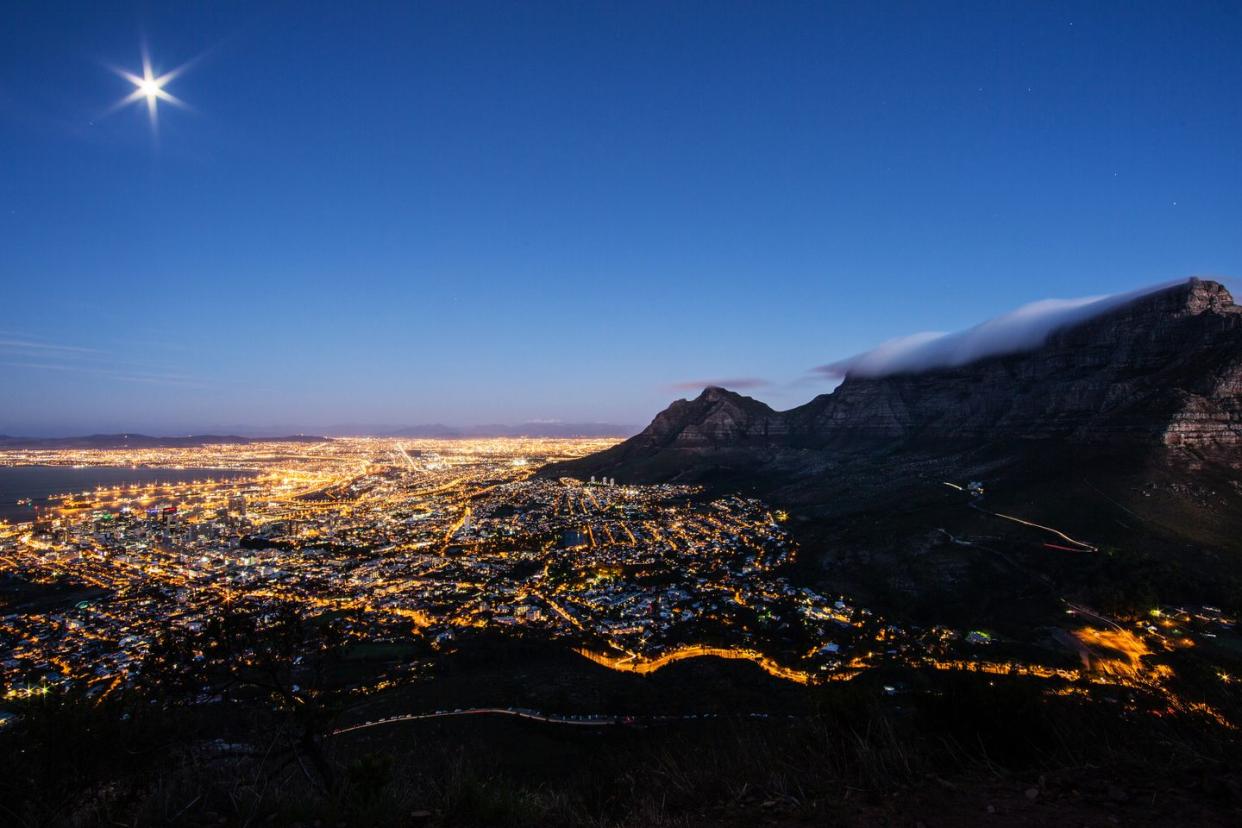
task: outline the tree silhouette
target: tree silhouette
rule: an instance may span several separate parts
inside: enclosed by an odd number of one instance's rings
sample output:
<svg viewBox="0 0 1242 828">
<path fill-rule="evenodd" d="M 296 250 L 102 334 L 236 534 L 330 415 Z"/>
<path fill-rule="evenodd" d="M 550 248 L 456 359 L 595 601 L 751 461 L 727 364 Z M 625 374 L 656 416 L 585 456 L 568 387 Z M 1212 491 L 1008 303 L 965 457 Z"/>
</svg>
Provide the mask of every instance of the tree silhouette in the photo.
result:
<svg viewBox="0 0 1242 828">
<path fill-rule="evenodd" d="M 308 617 L 296 603 L 282 603 L 274 607 L 239 604 L 226 605 L 194 629 L 173 628 L 158 635 L 142 667 L 142 691 L 171 705 L 202 702 L 247 703 L 270 712 L 273 729 L 269 740 L 289 762 L 298 762 L 312 783 L 332 790 L 337 778 L 322 746 L 341 707 L 343 690 L 331 684 L 330 667 L 339 660 L 345 639 L 339 618 Z"/>
</svg>

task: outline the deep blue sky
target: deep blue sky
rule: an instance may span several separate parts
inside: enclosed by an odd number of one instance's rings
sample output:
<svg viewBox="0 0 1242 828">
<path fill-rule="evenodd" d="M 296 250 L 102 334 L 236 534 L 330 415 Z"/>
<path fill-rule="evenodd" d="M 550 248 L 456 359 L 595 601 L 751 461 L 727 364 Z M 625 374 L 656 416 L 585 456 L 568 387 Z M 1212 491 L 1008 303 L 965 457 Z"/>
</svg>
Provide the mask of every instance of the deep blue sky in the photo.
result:
<svg viewBox="0 0 1242 828">
<path fill-rule="evenodd" d="M 757 377 L 775 385 L 748 391 L 784 408 L 827 388 L 806 379 L 808 370 L 904 333 L 958 329 L 1031 300 L 1113 292 L 1192 274 L 1242 274 L 1242 8 L 1236 3 L 511 3 L 302 3 L 6 4 L 0 34 L 0 432 L 185 431 L 223 425 L 594 420 L 642 424 L 692 381 Z M 133 87 L 108 67 L 138 71 L 144 39 L 158 71 L 197 59 L 167 87 L 192 109 L 162 107 L 156 136 L 141 105 L 106 114 Z"/>
</svg>

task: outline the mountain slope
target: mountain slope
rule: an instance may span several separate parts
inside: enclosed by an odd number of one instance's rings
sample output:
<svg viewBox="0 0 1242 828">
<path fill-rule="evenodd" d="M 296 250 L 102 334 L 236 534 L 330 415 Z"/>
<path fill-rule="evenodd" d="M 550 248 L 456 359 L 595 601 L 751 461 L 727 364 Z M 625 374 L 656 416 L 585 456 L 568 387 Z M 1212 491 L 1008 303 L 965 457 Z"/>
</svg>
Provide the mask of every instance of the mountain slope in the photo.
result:
<svg viewBox="0 0 1242 828">
<path fill-rule="evenodd" d="M 609 450 L 556 468 L 556 474 L 606 474 L 624 480 L 644 481 L 699 474 L 708 468 L 756 467 L 773 462 L 814 467 L 818 451 L 841 453 L 976 449 L 982 445 L 1032 441 L 1129 449 L 1179 446 L 1226 458 L 1242 456 L 1242 310 L 1219 282 L 1195 279 L 1142 297 L 1093 318 L 1053 332 L 1042 346 L 1032 351 L 988 358 L 957 367 L 873 377 L 847 375 L 838 388 L 794 409 L 778 413 L 761 402 L 721 388 L 707 388 L 697 399 L 675 401 L 638 435 Z"/>
</svg>

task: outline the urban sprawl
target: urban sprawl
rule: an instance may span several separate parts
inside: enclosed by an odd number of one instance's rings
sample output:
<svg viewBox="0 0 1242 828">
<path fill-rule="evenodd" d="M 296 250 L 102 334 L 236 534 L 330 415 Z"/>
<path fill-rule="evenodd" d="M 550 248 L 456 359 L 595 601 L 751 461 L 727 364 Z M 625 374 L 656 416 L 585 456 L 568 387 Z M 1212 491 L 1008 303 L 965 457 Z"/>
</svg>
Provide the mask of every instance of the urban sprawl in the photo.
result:
<svg viewBox="0 0 1242 828">
<path fill-rule="evenodd" d="M 570 439 L 418 440 L 348 438 L 319 442 L 275 442 L 174 449 L 9 451 L 0 455 L 0 465 L 95 465 L 214 469 L 198 482 L 129 485 L 65 493 L 49 500 L 32 522 L 0 523 L 0 568 L 13 580 L 74 590 L 75 601 L 17 608 L 0 618 L 0 679 L 5 697 L 15 698 L 66 685 L 100 698 L 133 685 L 158 631 L 199 629 L 210 615 L 231 603 L 296 608 L 307 616 L 343 612 L 350 641 L 370 644 L 413 637 L 445 653 L 469 630 L 545 637 L 611 669 L 645 673 L 681 659 L 704 656 L 750 660 L 775 676 L 805 684 L 847 679 L 884 664 L 1046 679 L 1049 693 L 1110 693 L 1124 705 L 1138 690 L 1174 709 L 1188 709 L 1168 687 L 1171 672 L 1154 657 L 1231 623 L 1210 609 L 1156 608 L 1143 623 L 1121 624 L 1069 605 L 1062 649 L 1041 660 L 983 630 L 899 627 L 843 597 L 791 584 L 786 575 L 798 551 L 786 530 L 787 516 L 758 500 L 735 496 L 711 499 L 694 487 L 537 477 L 541 465 L 607 448 L 613 440 Z M 400 667 L 359 685 L 360 693 L 403 680 Z"/>
</svg>

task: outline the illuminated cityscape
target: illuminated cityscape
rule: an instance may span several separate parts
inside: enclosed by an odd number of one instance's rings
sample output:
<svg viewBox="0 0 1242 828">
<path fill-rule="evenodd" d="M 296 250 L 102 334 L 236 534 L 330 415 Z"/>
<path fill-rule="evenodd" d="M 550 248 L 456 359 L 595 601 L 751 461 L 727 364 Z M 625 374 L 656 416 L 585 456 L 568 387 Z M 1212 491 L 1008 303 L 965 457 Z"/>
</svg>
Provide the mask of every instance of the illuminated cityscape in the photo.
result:
<svg viewBox="0 0 1242 828">
<path fill-rule="evenodd" d="M 1242 6 L 1236 3 L 574 2 L 59 2 L 7 3 L 0 33 L 0 286 L 0 828 L 798 828 L 1242 825 L 1242 95 Z"/>
<path fill-rule="evenodd" d="M 1128 703 L 1191 710 L 1166 686 L 1173 673 L 1157 656 L 1233 623 L 1215 610 L 1157 610 L 1150 620 L 1125 626 L 1085 608 L 1067 607 L 1066 647 L 1042 660 L 1005 655 L 1009 648 L 986 631 L 899 627 L 845 597 L 793 586 L 784 574 L 799 552 L 783 525 L 788 516 L 754 499 L 736 496 L 708 499 L 696 487 L 537 477 L 541 465 L 601 450 L 615 440 L 496 439 L 450 441 L 349 438 L 318 442 L 137 450 L 31 450 L 7 452 L 4 463 L 85 466 L 102 461 L 153 468 L 214 468 L 213 477 L 195 482 L 104 488 L 55 495 L 34 521 L 4 525 L 0 557 L 9 575 L 70 591 L 49 610 L 19 608 L 0 619 L 4 696 L 12 699 L 71 685 L 99 698 L 132 685 L 157 631 L 198 629 L 219 606 L 273 607 L 292 604 L 308 617 L 331 612 L 349 613 L 348 639 L 362 644 L 422 640 L 435 652 L 449 652 L 462 631 L 483 630 L 546 638 L 610 669 L 644 674 L 689 657 L 747 659 L 777 678 L 804 684 L 846 680 L 884 664 L 1046 679 L 1050 694 L 1130 689 L 1146 694 Z M 389 686 L 423 672 L 424 663 L 414 660 L 358 685 L 358 693 Z M 1193 712 L 1219 716 L 1202 705 Z"/>
</svg>

